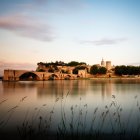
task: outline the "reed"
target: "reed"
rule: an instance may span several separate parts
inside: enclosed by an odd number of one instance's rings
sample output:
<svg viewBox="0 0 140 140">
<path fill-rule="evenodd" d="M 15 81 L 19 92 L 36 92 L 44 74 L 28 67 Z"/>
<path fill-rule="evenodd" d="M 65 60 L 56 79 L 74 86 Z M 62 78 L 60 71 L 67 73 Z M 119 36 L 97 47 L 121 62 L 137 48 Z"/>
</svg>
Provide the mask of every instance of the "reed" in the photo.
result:
<svg viewBox="0 0 140 140">
<path fill-rule="evenodd" d="M 31 110 L 27 110 L 25 116 L 21 125 L 15 126 L 16 130 L 15 134 L 19 135 L 19 139 L 29 140 L 27 139 L 52 139 L 56 140 L 73 139 L 110 139 L 127 139 L 131 140 L 140 138 L 140 108 L 138 95 L 134 97 L 134 105 L 137 111 L 137 116 L 135 116 L 137 121 L 137 126 L 134 127 L 131 123 L 132 116 L 134 115 L 134 107 L 131 108 L 127 118 L 123 119 L 123 112 L 125 111 L 122 106 L 118 103 L 115 95 L 112 95 L 112 102 L 104 107 L 103 109 L 96 107 L 93 108 L 92 112 L 88 112 L 88 104 L 82 104 L 82 98 L 79 99 L 79 104 L 73 105 L 69 108 L 70 114 L 67 114 L 66 108 L 69 92 L 66 95 L 64 94 L 60 97 L 55 100 L 51 110 L 47 109 L 47 104 L 43 104 L 38 108 L 34 108 L 32 115 L 32 117 L 29 115 Z M 8 123 L 10 119 L 14 114 L 15 111 L 22 106 L 22 102 L 28 97 L 23 97 L 17 104 L 9 109 L 6 114 L 0 117 L 0 132 Z M 52 128 L 54 124 L 55 113 L 55 106 L 59 103 L 61 108 L 60 117 L 57 124 L 55 124 L 57 126 L 55 130 Z M 0 105 L 1 105 L 8 101 L 6 99 L 2 101 L 1 100 Z M 41 112 L 49 112 L 44 115 L 41 114 Z M 89 117 L 88 113 L 91 113 L 93 117 Z"/>
</svg>

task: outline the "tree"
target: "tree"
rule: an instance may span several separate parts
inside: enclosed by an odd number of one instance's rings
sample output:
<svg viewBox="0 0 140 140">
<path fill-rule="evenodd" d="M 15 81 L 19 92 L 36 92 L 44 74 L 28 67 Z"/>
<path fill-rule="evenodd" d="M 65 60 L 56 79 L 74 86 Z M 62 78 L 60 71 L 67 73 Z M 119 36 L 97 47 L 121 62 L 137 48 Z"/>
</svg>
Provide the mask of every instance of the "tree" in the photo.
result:
<svg viewBox="0 0 140 140">
<path fill-rule="evenodd" d="M 140 65 L 138 68 L 138 75 L 140 75 Z"/>
<path fill-rule="evenodd" d="M 98 73 L 101 74 L 106 74 L 107 70 L 105 67 L 101 67 L 98 69 Z"/>
<path fill-rule="evenodd" d="M 120 75 L 120 77 L 123 73 L 123 66 L 116 66 L 115 69 L 115 73 L 116 75 Z"/>
<path fill-rule="evenodd" d="M 48 72 L 53 73 L 54 73 L 55 69 L 52 67 L 51 66 L 48 70 Z"/>
<path fill-rule="evenodd" d="M 94 66 L 91 66 L 90 70 L 90 74 L 96 75 L 98 72 L 98 66 L 96 65 L 92 65 Z"/>
<path fill-rule="evenodd" d="M 140 73 L 140 67 L 138 66 L 127 66 L 121 65 L 123 66 L 116 66 L 115 69 L 115 74 L 120 75 L 139 75 Z"/>
<path fill-rule="evenodd" d="M 87 65 L 85 64 L 87 63 L 83 62 L 72 61 L 68 63 L 67 66 L 74 66 L 83 65 Z"/>
</svg>

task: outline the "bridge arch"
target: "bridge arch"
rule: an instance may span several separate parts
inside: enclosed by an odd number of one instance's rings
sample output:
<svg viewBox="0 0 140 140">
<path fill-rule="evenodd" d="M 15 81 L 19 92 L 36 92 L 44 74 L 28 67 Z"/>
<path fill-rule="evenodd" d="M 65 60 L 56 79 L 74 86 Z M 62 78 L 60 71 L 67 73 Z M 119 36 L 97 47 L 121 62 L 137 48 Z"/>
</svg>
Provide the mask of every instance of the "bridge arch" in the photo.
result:
<svg viewBox="0 0 140 140">
<path fill-rule="evenodd" d="M 19 76 L 19 80 L 40 80 L 40 77 L 36 74 L 32 72 L 26 72 L 24 73 Z"/>
<path fill-rule="evenodd" d="M 49 80 L 55 80 L 60 79 L 58 75 L 53 73 L 53 75 L 52 73 L 49 77 Z"/>
<path fill-rule="evenodd" d="M 65 75 L 64 79 L 66 80 L 70 80 L 72 76 L 70 74 L 66 74 L 68 75 Z"/>
</svg>

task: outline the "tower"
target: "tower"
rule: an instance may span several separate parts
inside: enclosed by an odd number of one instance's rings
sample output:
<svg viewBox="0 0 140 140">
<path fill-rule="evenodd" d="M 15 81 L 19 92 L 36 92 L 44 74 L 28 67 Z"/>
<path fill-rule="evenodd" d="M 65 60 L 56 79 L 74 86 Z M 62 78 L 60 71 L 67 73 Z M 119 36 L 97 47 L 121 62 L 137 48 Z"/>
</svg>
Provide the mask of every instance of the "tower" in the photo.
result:
<svg viewBox="0 0 140 140">
<path fill-rule="evenodd" d="M 103 58 L 102 57 L 101 66 L 104 67 L 105 67 L 105 62 Z"/>
<path fill-rule="evenodd" d="M 110 70 L 111 68 L 111 61 L 106 61 L 106 66 L 107 70 Z"/>
</svg>

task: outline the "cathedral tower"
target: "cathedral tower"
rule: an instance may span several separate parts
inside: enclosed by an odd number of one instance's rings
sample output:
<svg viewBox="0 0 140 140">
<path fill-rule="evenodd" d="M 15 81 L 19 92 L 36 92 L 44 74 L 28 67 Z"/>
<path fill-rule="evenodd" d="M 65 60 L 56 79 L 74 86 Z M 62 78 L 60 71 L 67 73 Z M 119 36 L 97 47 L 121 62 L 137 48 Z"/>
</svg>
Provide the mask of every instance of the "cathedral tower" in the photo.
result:
<svg viewBox="0 0 140 140">
<path fill-rule="evenodd" d="M 105 67 L 105 62 L 103 58 L 102 57 L 101 66 L 104 67 Z"/>
</svg>

